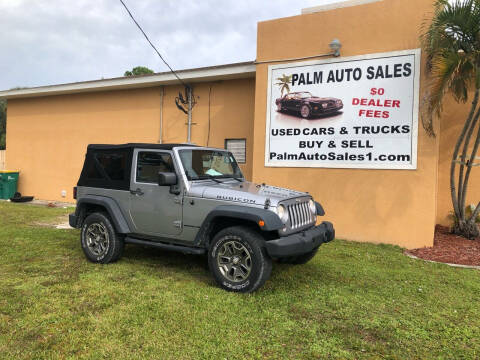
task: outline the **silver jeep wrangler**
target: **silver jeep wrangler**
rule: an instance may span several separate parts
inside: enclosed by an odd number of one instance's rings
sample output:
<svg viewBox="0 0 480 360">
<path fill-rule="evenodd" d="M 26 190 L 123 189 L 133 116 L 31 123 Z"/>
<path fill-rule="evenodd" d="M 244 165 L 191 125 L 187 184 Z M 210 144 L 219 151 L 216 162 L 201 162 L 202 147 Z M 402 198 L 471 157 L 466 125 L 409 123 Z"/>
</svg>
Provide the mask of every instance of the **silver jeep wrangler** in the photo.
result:
<svg viewBox="0 0 480 360">
<path fill-rule="evenodd" d="M 135 244 L 192 254 L 207 254 L 209 267 L 217 283 L 226 290 L 240 292 L 252 292 L 263 285 L 271 273 L 272 259 L 285 263 L 304 264 L 313 258 L 321 244 L 333 240 L 335 232 L 331 223 L 325 221 L 316 227 L 317 216 L 323 216 L 324 212 L 320 204 L 314 201 L 309 194 L 245 181 L 236 160 L 229 151 L 182 144 L 126 144 L 122 145 L 89 145 L 81 175 L 73 194 L 77 202 L 76 212 L 70 215 L 70 226 L 81 229 L 81 246 L 88 260 L 98 263 L 110 263 L 120 259 L 125 244 Z"/>
</svg>

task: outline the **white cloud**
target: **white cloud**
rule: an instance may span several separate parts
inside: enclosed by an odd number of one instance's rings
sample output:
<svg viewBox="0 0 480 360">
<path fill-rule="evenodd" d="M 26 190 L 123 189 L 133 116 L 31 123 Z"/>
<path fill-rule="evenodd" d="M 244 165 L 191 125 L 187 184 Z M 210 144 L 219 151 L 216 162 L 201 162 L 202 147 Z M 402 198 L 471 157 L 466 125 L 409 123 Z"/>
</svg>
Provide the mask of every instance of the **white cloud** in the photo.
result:
<svg viewBox="0 0 480 360">
<path fill-rule="evenodd" d="M 0 0 L 0 12 L 2 16 L 2 30 L 0 34 L 0 90 L 20 86 L 35 86 L 122 76 L 124 71 L 138 65 L 148 66 L 157 72 L 168 70 L 150 47 L 133 23 L 118 0 L 79 0 L 75 1 L 45 0 L 28 1 L 24 0 Z M 334 2 L 334 0 L 268 0 L 264 1 L 252 0 L 235 1 L 231 0 L 176 1 L 172 0 L 125 0 L 131 11 L 171 66 L 178 69 L 254 60 L 256 49 L 256 25 L 258 21 L 299 14 L 302 8 Z"/>
</svg>

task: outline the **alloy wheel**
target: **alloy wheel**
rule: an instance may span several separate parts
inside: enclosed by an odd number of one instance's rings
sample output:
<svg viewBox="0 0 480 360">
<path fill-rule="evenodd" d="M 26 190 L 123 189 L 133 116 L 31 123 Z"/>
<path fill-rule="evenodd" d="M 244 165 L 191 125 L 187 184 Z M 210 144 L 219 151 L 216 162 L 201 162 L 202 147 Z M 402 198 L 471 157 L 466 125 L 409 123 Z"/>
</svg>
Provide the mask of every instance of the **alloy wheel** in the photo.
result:
<svg viewBox="0 0 480 360">
<path fill-rule="evenodd" d="M 99 223 L 91 223 L 87 229 L 86 234 L 86 245 L 89 250 L 93 255 L 98 256 L 104 255 L 108 250 L 110 241 L 108 232 L 106 228 L 103 224 Z"/>
<path fill-rule="evenodd" d="M 217 255 L 217 265 L 220 272 L 227 280 L 234 282 L 241 282 L 249 277 L 252 267 L 252 263 L 251 254 L 243 244 L 237 241 L 232 240 L 223 244 Z"/>
</svg>

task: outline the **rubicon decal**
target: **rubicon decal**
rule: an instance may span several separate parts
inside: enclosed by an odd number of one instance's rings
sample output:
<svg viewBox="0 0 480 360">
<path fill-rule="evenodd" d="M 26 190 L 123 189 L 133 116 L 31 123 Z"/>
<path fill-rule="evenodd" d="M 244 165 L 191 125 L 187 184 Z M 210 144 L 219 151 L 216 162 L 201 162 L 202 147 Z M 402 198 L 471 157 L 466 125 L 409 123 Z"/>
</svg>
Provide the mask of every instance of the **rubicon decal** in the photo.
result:
<svg viewBox="0 0 480 360">
<path fill-rule="evenodd" d="M 377 169 L 416 169 L 417 162 L 418 108 L 419 87 L 420 49 L 392 53 L 368 55 L 355 57 L 273 65 L 269 66 L 265 166 L 284 167 L 368 168 Z"/>
<path fill-rule="evenodd" d="M 252 199 L 234 196 L 224 195 L 218 195 L 215 197 L 219 200 L 235 201 L 238 202 L 255 204 L 256 203 L 255 199 Z"/>
</svg>

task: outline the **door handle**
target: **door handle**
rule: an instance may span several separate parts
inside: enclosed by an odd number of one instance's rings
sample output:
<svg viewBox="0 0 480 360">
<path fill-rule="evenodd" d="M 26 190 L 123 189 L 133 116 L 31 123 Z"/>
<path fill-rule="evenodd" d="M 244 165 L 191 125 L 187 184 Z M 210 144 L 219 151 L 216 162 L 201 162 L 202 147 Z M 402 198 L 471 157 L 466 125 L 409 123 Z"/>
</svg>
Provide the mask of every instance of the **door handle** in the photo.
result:
<svg viewBox="0 0 480 360">
<path fill-rule="evenodd" d="M 138 195 L 139 196 L 144 194 L 144 192 L 139 188 L 135 189 L 137 190 L 130 190 L 130 193 L 134 195 Z"/>
</svg>

